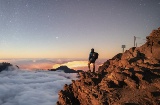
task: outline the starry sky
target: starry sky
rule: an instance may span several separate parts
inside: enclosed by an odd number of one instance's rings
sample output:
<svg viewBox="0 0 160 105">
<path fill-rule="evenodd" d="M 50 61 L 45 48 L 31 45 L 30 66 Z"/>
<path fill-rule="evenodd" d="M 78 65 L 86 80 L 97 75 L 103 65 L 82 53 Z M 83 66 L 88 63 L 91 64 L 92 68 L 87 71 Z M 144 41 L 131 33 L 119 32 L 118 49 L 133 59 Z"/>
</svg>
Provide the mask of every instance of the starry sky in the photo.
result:
<svg viewBox="0 0 160 105">
<path fill-rule="evenodd" d="M 88 58 L 89 53 L 91 48 L 93 48 L 99 53 L 99 57 L 106 59 L 113 57 L 116 53 L 122 52 L 121 45 L 126 45 L 126 50 L 133 46 L 134 36 L 139 37 L 136 41 L 138 47 L 139 46 L 145 43 L 145 37 L 149 35 L 153 29 L 157 29 L 160 25 L 160 0 L 0 0 L 0 58 Z"/>
</svg>

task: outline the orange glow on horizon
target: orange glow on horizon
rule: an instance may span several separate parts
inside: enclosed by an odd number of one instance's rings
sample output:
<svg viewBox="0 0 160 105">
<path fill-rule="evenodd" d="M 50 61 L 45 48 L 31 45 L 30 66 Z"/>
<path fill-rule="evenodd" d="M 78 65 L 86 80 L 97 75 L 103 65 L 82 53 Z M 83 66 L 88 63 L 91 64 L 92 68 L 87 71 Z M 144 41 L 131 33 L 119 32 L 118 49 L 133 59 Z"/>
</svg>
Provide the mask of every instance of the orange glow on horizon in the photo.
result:
<svg viewBox="0 0 160 105">
<path fill-rule="evenodd" d="M 55 69 L 61 66 L 66 66 L 71 69 L 78 70 L 84 70 L 84 71 L 88 70 L 88 61 L 86 60 L 76 61 L 72 60 L 74 61 L 69 61 L 65 63 L 64 64 L 62 60 L 58 60 L 55 62 L 39 62 L 38 60 L 34 59 L 30 61 L 29 62 L 24 60 L 24 61 L 22 60 L 18 61 L 15 59 L 1 59 L 0 62 L 8 62 L 14 65 L 16 65 L 20 67 L 20 69 L 35 70 L 44 70 L 53 69 L 51 68 Z M 97 71 L 98 67 L 103 63 L 98 61 L 96 63 L 96 69 Z M 92 63 L 91 65 L 91 70 L 92 68 Z"/>
<path fill-rule="evenodd" d="M 88 69 L 88 61 L 72 61 L 70 62 L 69 62 L 61 64 L 55 64 L 53 65 L 53 69 L 55 69 L 61 66 L 66 66 L 72 69 L 77 70 L 82 70 L 87 71 Z M 96 66 L 96 70 L 98 70 L 99 66 L 103 64 L 100 64 L 96 63 L 95 66 Z M 90 66 L 92 70 L 92 63 Z"/>
<path fill-rule="evenodd" d="M 59 67 L 62 66 L 66 66 L 70 68 L 84 67 L 86 67 L 88 63 L 88 61 L 71 61 L 73 62 L 69 62 L 62 64 L 57 64 L 53 65 L 53 67 L 54 69 Z"/>
</svg>

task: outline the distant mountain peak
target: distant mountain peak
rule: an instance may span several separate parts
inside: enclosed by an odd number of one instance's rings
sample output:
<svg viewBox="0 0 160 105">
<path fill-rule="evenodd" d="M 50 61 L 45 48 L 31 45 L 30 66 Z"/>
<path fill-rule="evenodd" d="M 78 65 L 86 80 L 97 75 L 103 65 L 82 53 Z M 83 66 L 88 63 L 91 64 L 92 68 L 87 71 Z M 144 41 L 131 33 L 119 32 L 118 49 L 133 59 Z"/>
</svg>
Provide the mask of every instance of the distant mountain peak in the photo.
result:
<svg viewBox="0 0 160 105">
<path fill-rule="evenodd" d="M 51 71 L 61 70 L 65 72 L 66 73 L 75 73 L 82 72 L 82 70 L 76 70 L 68 68 L 66 65 L 63 65 L 55 69 L 48 69 Z"/>
<path fill-rule="evenodd" d="M 60 70 L 67 70 L 71 69 L 64 65 L 62 66 L 61 66 L 55 69 Z"/>
<path fill-rule="evenodd" d="M 9 66 L 11 66 L 13 65 L 7 62 L 3 62 L 1 63 L 0 64 L 0 72 L 4 70 L 8 69 Z"/>
</svg>

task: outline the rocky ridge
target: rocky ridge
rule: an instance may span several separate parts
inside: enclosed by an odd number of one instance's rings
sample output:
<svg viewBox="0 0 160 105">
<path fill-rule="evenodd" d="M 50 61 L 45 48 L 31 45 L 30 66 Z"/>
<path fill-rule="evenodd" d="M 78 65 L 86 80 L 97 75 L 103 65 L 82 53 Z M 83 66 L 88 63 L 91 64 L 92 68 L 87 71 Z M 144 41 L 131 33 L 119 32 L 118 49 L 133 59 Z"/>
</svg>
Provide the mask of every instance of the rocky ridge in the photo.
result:
<svg viewBox="0 0 160 105">
<path fill-rule="evenodd" d="M 0 72 L 4 70 L 9 69 L 7 68 L 13 65 L 11 64 L 6 62 L 2 62 L 1 64 L 0 62 Z"/>
<path fill-rule="evenodd" d="M 160 28 L 156 29 L 158 30 L 153 30 L 151 34 L 147 37 L 146 38 L 147 40 L 145 44 L 140 47 L 134 47 L 127 50 L 123 53 L 120 53 L 115 56 L 111 59 L 107 60 L 100 68 L 99 66 L 98 72 L 94 73 L 88 72 L 79 72 L 80 78 L 79 80 L 72 81 L 72 84 L 68 85 L 66 84 L 63 89 L 59 93 L 59 99 L 57 103 L 57 105 L 160 105 Z"/>
</svg>

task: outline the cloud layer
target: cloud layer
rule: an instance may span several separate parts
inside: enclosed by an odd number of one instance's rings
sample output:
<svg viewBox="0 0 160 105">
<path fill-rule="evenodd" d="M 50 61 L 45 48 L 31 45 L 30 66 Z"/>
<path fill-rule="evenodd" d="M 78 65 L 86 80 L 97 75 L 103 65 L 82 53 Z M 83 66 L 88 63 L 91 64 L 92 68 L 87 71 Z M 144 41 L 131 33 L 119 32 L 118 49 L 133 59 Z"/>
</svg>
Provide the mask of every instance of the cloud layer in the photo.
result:
<svg viewBox="0 0 160 105">
<path fill-rule="evenodd" d="M 17 65 L 22 69 L 34 70 L 41 69 L 46 70 L 54 68 L 54 69 L 60 67 L 58 66 L 63 66 L 65 65 L 72 69 L 78 70 L 82 70 L 87 71 L 88 69 L 88 63 L 87 59 L 51 59 L 43 58 L 45 59 L 40 58 L 42 59 L 0 59 L 0 62 L 8 62 L 14 65 Z M 98 67 L 103 64 L 103 62 L 107 61 L 102 59 L 97 59 L 96 62 L 96 70 L 98 70 Z M 91 67 L 92 69 L 92 66 Z"/>
<path fill-rule="evenodd" d="M 35 71 L 19 70 L 10 70 L 8 71 L 2 71 L 0 74 L 0 98 L 0 105 L 55 105 L 57 101 L 58 97 L 58 91 L 62 89 L 64 85 L 64 84 L 68 84 L 71 83 L 71 79 L 76 79 L 77 74 L 66 74 L 63 72 L 57 72 L 40 70 Z"/>
</svg>

